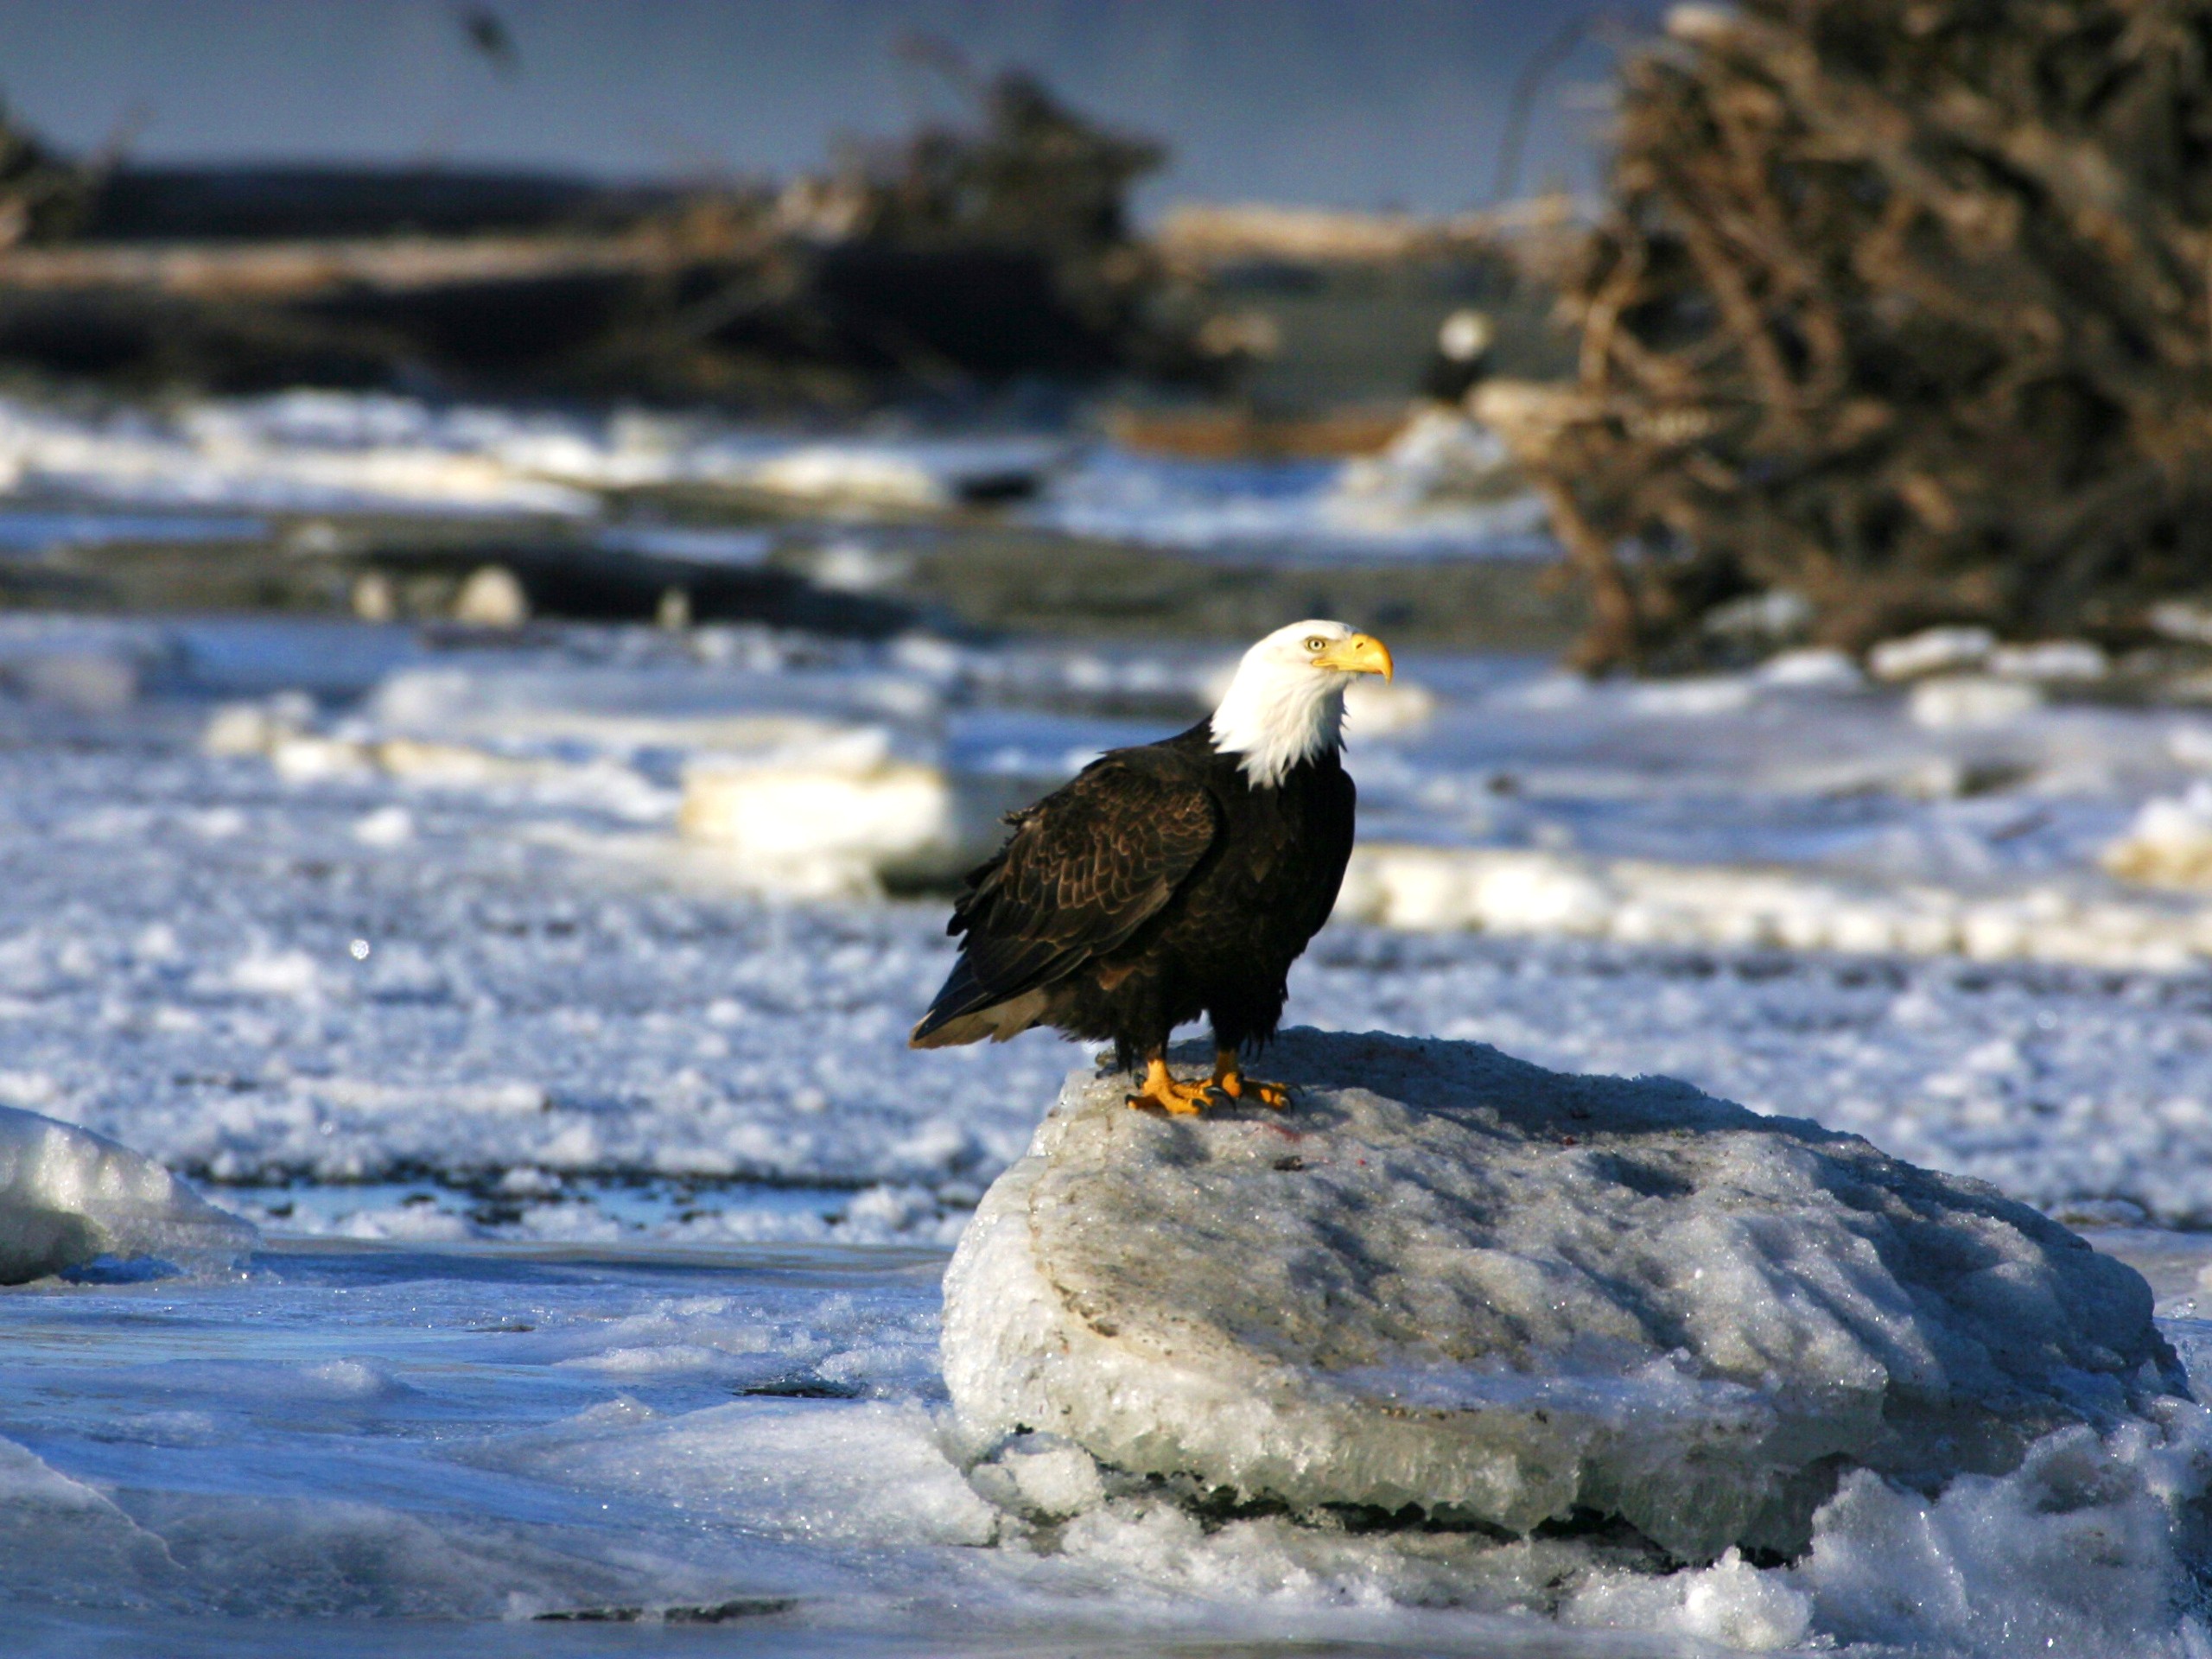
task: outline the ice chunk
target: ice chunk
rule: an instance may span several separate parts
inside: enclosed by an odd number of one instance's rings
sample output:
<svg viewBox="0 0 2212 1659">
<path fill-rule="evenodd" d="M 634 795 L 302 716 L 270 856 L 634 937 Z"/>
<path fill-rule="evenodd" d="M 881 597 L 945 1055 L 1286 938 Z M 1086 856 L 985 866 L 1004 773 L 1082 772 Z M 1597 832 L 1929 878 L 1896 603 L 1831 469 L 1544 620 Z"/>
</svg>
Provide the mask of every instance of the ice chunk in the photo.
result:
<svg viewBox="0 0 2212 1659">
<path fill-rule="evenodd" d="M 78 1267 L 101 1256 L 205 1259 L 233 1255 L 250 1248 L 257 1235 L 251 1225 L 208 1205 L 158 1164 L 105 1137 L 29 1111 L 0 1107 L 0 1284 L 22 1283 Z"/>
<path fill-rule="evenodd" d="M 1830 647 L 1803 647 L 1779 652 L 1759 666 L 1755 677 L 1764 686 L 1804 691 L 1850 692 L 1864 688 L 1866 676 L 1846 653 Z"/>
<path fill-rule="evenodd" d="M 874 892 L 881 882 L 942 881 L 987 857 L 1003 836 L 1002 815 L 1034 799 L 1052 782 L 1009 774 L 957 771 L 930 759 L 901 757 L 885 728 L 857 728 L 827 741 L 793 745 L 755 757 L 721 757 L 688 768 L 678 823 L 685 836 L 727 853 L 738 871 L 756 885 L 781 891 L 818 895 Z"/>
<path fill-rule="evenodd" d="M 1336 486 L 1340 499 L 1382 503 L 1406 508 L 1436 500 L 1465 499 L 1493 500 L 1520 493 L 1524 487 L 1506 445 L 1493 431 L 1456 410 L 1436 408 L 1417 412 L 1381 454 L 1346 462 Z"/>
<path fill-rule="evenodd" d="M 1875 677 L 1891 682 L 1976 666 L 1986 660 L 1998 645 L 1992 632 L 1979 626 L 1936 627 L 1875 645 L 1867 653 L 1867 667 Z"/>
<path fill-rule="evenodd" d="M 1725 603 L 1708 612 L 1702 620 L 1701 627 L 1709 633 L 1752 641 L 1790 641 L 1802 637 L 1815 619 L 1815 608 L 1808 598 L 1792 590 L 1778 588 L 1755 593 Z"/>
<path fill-rule="evenodd" d="M 1945 674 L 1926 678 L 1915 686 L 1908 702 L 1908 711 L 1914 724 L 1933 730 L 1996 725 L 2019 719 L 2043 705 L 2043 695 L 2033 682 L 1980 674 Z"/>
<path fill-rule="evenodd" d="M 926 511 L 950 506 L 954 498 L 946 482 L 911 456 L 848 446 L 824 444 L 804 447 L 761 463 L 747 482 L 766 493 L 806 500 Z"/>
<path fill-rule="evenodd" d="M 495 629 L 507 629 L 519 626 L 530 619 L 529 600 L 519 581 L 506 566 L 494 564 L 479 567 L 465 580 L 454 601 L 454 620 L 464 626 Z"/>
<path fill-rule="evenodd" d="M 643 1493 L 714 1516 L 719 1525 L 829 1543 L 901 1543 L 918 1541 L 972 1546 L 990 1542 L 997 1519 L 940 1451 L 929 1412 L 916 1402 L 822 1402 L 759 1397 L 665 1416 L 623 1399 L 480 1455 L 485 1464 L 590 1491 Z"/>
<path fill-rule="evenodd" d="M 1402 734 L 1417 729 L 1431 720 L 1438 705 L 1434 695 L 1416 683 L 1395 683 L 1363 678 L 1346 689 L 1345 698 L 1347 725 L 1357 739 Z"/>
<path fill-rule="evenodd" d="M 2091 642 L 2077 640 L 2055 640 L 2030 645 L 1999 647 L 1990 654 L 1987 665 L 1991 673 L 2002 677 L 2043 682 L 2094 682 L 2105 678 L 2111 670 L 2107 653 Z"/>
<path fill-rule="evenodd" d="M 2182 888 L 2212 887 L 2212 782 L 2197 780 L 2179 798 L 2156 798 L 2143 805 L 2127 830 L 2103 850 L 2099 860 L 2107 872 L 2124 880 Z"/>
<path fill-rule="evenodd" d="M 1549 1072 L 1477 1044 L 1292 1032 L 1269 1052 L 1268 1069 L 1297 1088 L 1287 1116 L 1242 1109 L 1180 1122 L 1128 1109 L 1122 1078 L 1075 1076 L 1021 1160 L 988 1193 L 946 1278 L 945 1378 L 965 1431 L 980 1447 L 1030 1431 L 1063 1436 L 1107 1465 L 1292 1503 L 1407 1510 L 1522 1532 L 1583 1512 L 1621 1516 L 1677 1558 L 1709 1561 L 1731 1546 L 1802 1551 L 1815 1510 L 1854 1467 L 1920 1489 L 2016 1467 L 2035 1438 L 2075 1423 L 2113 1424 L 2184 1385 L 2140 1275 L 1989 1186 L 1918 1169 L 1805 1121 L 1764 1117 L 1669 1080 L 1589 1078 Z"/>
</svg>

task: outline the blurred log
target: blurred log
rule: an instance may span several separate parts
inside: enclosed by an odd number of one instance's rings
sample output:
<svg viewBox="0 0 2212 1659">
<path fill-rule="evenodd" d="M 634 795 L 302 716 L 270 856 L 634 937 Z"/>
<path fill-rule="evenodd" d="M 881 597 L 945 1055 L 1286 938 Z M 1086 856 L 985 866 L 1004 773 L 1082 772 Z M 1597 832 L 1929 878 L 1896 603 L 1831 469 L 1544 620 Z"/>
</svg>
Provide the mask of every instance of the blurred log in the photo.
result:
<svg viewBox="0 0 2212 1659">
<path fill-rule="evenodd" d="M 99 175 L 85 197 L 73 232 L 78 239 L 104 242 L 262 242 L 620 231 L 681 206 L 688 191 L 673 184 L 616 185 L 548 174 L 427 167 L 398 168 L 334 165 L 148 166 L 125 162 Z"/>
<path fill-rule="evenodd" d="M 0 250 L 0 288 L 20 293 L 116 289 L 219 301 L 302 301 L 351 288 L 398 291 L 572 277 L 664 273 L 715 254 L 734 257 L 741 249 L 686 247 L 669 237 L 633 232 L 620 236 L 520 236 L 448 238 L 408 237 L 353 240 L 154 244 L 83 244 Z M 758 253 L 768 238 L 755 236 L 750 252 Z"/>
<path fill-rule="evenodd" d="M 1582 346 L 1575 393 L 1503 413 L 1520 459 L 1554 503 L 1559 530 L 1597 602 L 1580 656 L 1589 667 L 1691 664 L 1712 649 L 1700 620 L 1712 607 L 1761 589 L 1790 589 L 1812 602 L 1815 639 L 1852 648 L 1930 622 L 1980 622 L 2013 638 L 2082 633 L 2126 640 L 2157 600 L 2212 585 L 2212 0 L 2085 0 L 2038 6 L 1991 0 L 1745 0 L 1739 9 L 1677 8 L 1664 40 L 1625 66 L 1611 211 L 1558 273 Z"/>
<path fill-rule="evenodd" d="M 1023 376 L 1074 380 L 1132 369 L 1203 379 L 1218 366 L 1154 300 L 1163 274 L 1126 224 L 1127 190 L 1160 156 L 1153 146 L 1091 126 L 1022 76 L 1008 74 L 980 87 L 971 124 L 925 129 L 902 145 L 782 191 L 610 192 L 497 176 L 474 181 L 288 169 L 261 173 L 120 175 L 93 194 L 90 226 L 95 238 L 136 225 L 151 239 L 10 246 L 11 133 L 0 123 L 0 358 L 67 373 L 238 391 L 296 385 L 399 385 L 459 393 L 633 395 L 691 400 L 855 404 L 895 394 L 997 385 Z M 464 230 L 473 212 L 506 229 L 474 234 L 251 237 L 296 210 L 307 228 L 340 225 L 391 232 L 416 219 Z M 269 200 L 245 200 L 240 180 L 273 181 Z"/>
</svg>

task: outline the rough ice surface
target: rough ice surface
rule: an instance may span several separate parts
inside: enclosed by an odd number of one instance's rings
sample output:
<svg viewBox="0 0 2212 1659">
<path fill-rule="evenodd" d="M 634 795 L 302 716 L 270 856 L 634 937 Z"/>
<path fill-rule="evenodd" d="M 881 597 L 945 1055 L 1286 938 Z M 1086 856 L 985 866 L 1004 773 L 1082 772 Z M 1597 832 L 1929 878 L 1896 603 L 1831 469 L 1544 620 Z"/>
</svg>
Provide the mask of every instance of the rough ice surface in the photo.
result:
<svg viewBox="0 0 2212 1659">
<path fill-rule="evenodd" d="M 1193 719 L 1218 659 L 1208 652 L 909 641 L 860 648 L 752 630 L 552 630 L 495 651 L 441 648 L 404 628 L 16 617 L 0 639 L 0 1101 L 84 1124 L 198 1179 L 248 1184 L 291 1225 L 387 1236 L 613 1236 L 643 1225 L 702 1237 L 950 1238 L 982 1187 L 1020 1152 L 1069 1053 L 1051 1036 L 916 1057 L 900 1041 L 948 964 L 942 902 L 796 902 L 757 890 L 724 843 L 679 836 L 685 776 L 788 739 L 874 730 L 978 779 L 1039 777 Z M 2162 933 L 2098 935 L 2108 954 L 2036 960 L 2107 909 L 2194 930 L 2196 905 L 2120 890 L 2094 861 L 2139 806 L 2212 758 L 2212 728 L 2194 714 L 2050 709 L 1996 751 L 1911 727 L 1879 697 L 1724 685 L 1738 712 L 1681 713 L 1681 688 L 1571 686 L 1525 663 L 1431 658 L 1406 665 L 1433 703 L 1396 731 L 1351 729 L 1366 842 L 1339 916 L 1293 974 L 1292 1018 L 1485 1041 L 1560 1070 L 1669 1073 L 1762 1110 L 1800 1113 L 2065 1215 L 2196 1224 L 2212 1217 L 2212 1013 L 2195 951 L 2159 954 Z M 2071 788 L 1920 798 L 1905 785 L 2065 768 Z M 57 696 L 55 664 L 105 665 L 130 698 Z M 625 1198 L 636 1179 L 669 1198 L 648 1216 Z"/>
<path fill-rule="evenodd" d="M 162 1166 L 104 1136 L 29 1111 L 0 1106 L 0 1285 L 18 1284 L 79 1268 L 104 1256 L 122 1260 L 156 1257 L 196 1263 L 235 1257 L 251 1248 L 254 1228 L 207 1203 Z"/>
<path fill-rule="evenodd" d="M 1773 1650 L 2203 1658 L 2202 1533 L 2212 1434 L 2185 1404 L 2041 1440 L 2011 1475 L 1959 1477 L 1934 1498 L 1866 1473 L 1847 1478 L 1789 1566 L 1753 1554 L 1676 1572 L 1620 1538 L 1366 1527 L 1357 1516 L 1208 1509 L 1036 1435 L 965 1474 L 938 1367 L 937 1277 L 987 1184 L 1020 1155 L 1075 1053 L 1052 1037 L 917 1056 L 902 1037 L 949 965 L 943 900 L 795 900 L 729 881 L 726 855 L 677 835 L 686 770 L 771 725 L 879 728 L 978 774 L 1034 775 L 1190 722 L 1226 652 L 1139 645 L 837 644 L 755 630 L 533 628 L 488 651 L 410 629 L 299 621 L 0 618 L 0 1102 L 114 1136 L 263 1223 L 248 1272 L 182 1279 L 81 1273 L 0 1297 L 0 1586 L 13 1651 L 349 1655 L 410 1649 L 569 1656 L 636 1637 L 799 1652 L 1185 1653 L 1196 1642 L 1521 1656 Z M 1475 931 L 1341 917 L 1293 974 L 1293 1020 L 1485 1042 L 1559 1071 L 1669 1074 L 1761 1110 L 1800 1114 L 2082 1224 L 2152 1274 L 2164 1329 L 2194 1372 L 2212 1363 L 2204 1235 L 2150 1230 L 2212 1220 L 2212 997 L 2200 962 L 2054 962 L 1874 940 L 1862 925 L 1728 939 L 1634 923 Z M 1827 659 L 1678 686 L 1576 685 L 1526 661 L 1404 655 L 1428 705 L 1354 715 L 1351 753 L 1370 844 L 1669 870 L 1618 905 L 1780 877 L 1785 919 L 1827 892 L 1904 906 L 1930 887 L 1983 903 L 2044 885 L 2082 904 L 2148 904 L 2096 867 L 2141 807 L 2212 770 L 2212 722 L 2196 710 L 2050 705 L 2004 726 L 1932 729 Z M 533 1621 L 542 1611 L 652 1618 L 736 1602 L 735 1627 L 697 1633 Z"/>
<path fill-rule="evenodd" d="M 677 485 L 735 488 L 840 518 L 938 512 L 980 496 L 1036 493 L 1025 516 L 1048 526 L 1192 550 L 1223 549 L 1247 559 L 1553 555 L 1541 507 L 1531 493 L 1497 480 L 1496 441 L 1447 425 L 1416 430 L 1389 453 L 1361 464 L 1272 462 L 1195 465 L 1135 454 L 1109 445 L 1075 446 L 1055 435 L 820 438 L 694 416 L 515 410 L 481 405 L 435 406 L 400 396 L 301 390 L 267 397 L 193 400 L 162 413 L 128 410 L 89 416 L 16 398 L 0 399 L 0 493 L 154 506 L 276 512 L 482 513 L 589 519 L 603 513 L 603 492 Z"/>
<path fill-rule="evenodd" d="M 1961 1473 L 2009 1473 L 2031 1440 L 2073 1421 L 2108 1427 L 2185 1384 L 2139 1274 L 1994 1190 L 1916 1169 L 1805 1121 L 1762 1117 L 1669 1081 L 1571 1077 L 1466 1044 L 1294 1031 L 1270 1050 L 1271 1069 L 1298 1090 L 1287 1117 L 1251 1109 L 1179 1122 L 1127 1109 L 1125 1079 L 1076 1075 L 1027 1154 L 987 1194 L 947 1277 L 944 1369 L 956 1407 L 979 1437 L 1049 1430 L 1110 1465 L 1306 1506 L 1338 1504 L 1488 1523 L 1520 1535 L 1586 1515 L 1621 1517 L 1673 1555 L 1708 1561 L 1731 1545 L 1796 1554 L 1840 1472 L 1861 1467 L 1931 1491 Z"/>
<path fill-rule="evenodd" d="M 250 1273 L 204 1282 L 53 1284 L 10 1294 L 0 1367 L 0 1593 L 15 1653 L 206 1652 L 257 1656 L 441 1650 L 560 1654 L 602 1650 L 545 1613 L 644 1619 L 745 1607 L 712 1641 L 764 1652 L 1187 1653 L 1194 1641 L 1586 1659 L 1733 1649 L 1928 1655 L 2196 1657 L 2205 1633 L 2190 1611 L 2212 1437 L 2201 1408 L 2170 1402 L 2102 1431 L 2067 1428 L 2036 1444 L 2012 1475 L 1961 1478 L 1934 1499 L 1859 1473 L 1816 1516 L 1811 1548 L 1791 1565 L 1760 1567 L 1732 1551 L 1707 1567 L 1671 1572 L 1631 1541 L 1591 1534 L 1506 1541 L 1478 1529 L 1352 1527 L 1327 1514 L 1195 1512 L 1175 1489 L 1102 1471 L 1085 1452 L 1032 1435 L 966 1477 L 936 1371 L 938 1255 L 915 1251 L 787 1250 L 633 1255 L 542 1249 L 450 1255 L 285 1242 L 259 1254 Z M 2184 1318 L 2168 1325 L 2190 1346 L 2212 1332 Z M 315 1622 L 400 1618 L 403 1626 Z"/>
</svg>

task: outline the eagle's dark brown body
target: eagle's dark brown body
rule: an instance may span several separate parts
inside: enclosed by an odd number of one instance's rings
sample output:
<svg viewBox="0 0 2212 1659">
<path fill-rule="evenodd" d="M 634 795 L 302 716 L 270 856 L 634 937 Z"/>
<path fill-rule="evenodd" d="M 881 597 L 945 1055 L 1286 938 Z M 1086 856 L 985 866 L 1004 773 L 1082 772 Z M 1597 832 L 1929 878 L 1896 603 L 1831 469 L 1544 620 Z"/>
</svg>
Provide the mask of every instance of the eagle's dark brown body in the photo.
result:
<svg viewBox="0 0 2212 1659">
<path fill-rule="evenodd" d="M 1254 787 L 1233 755 L 1216 753 L 1205 722 L 1174 738 L 1106 754 L 1065 787 L 1011 819 L 1014 832 L 998 854 L 970 874 L 947 931 L 963 939 L 961 958 L 912 1039 L 921 1048 L 1007 1036 L 1040 1023 L 1084 1040 L 1112 1040 L 1124 1070 L 1161 1052 L 1174 1027 L 1205 1014 L 1223 1050 L 1264 1042 L 1281 1020 L 1288 969 L 1332 912 L 1354 839 L 1355 790 L 1334 746 L 1292 767 L 1277 787 Z"/>
</svg>

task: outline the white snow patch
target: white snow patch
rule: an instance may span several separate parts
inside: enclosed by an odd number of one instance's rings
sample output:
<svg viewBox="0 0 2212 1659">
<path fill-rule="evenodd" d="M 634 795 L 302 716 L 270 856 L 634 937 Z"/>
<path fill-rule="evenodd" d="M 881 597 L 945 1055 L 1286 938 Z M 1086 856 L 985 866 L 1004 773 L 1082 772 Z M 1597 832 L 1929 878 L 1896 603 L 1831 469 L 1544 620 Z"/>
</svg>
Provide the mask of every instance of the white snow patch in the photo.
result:
<svg viewBox="0 0 2212 1659">
<path fill-rule="evenodd" d="M 1755 677 L 1764 685 L 1802 690 L 1853 692 L 1864 689 L 1867 677 L 1847 653 L 1831 647 L 1807 647 L 1781 652 L 1758 666 Z"/>
<path fill-rule="evenodd" d="M 405 807 L 395 804 L 379 808 L 365 815 L 353 825 L 353 838 L 365 845 L 382 848 L 396 848 L 413 839 L 416 828 L 413 814 Z"/>
<path fill-rule="evenodd" d="M 1534 492 L 1514 487 L 1509 475 L 1487 472 L 1488 442 L 1479 435 L 1465 448 L 1440 426 L 1414 434 L 1402 465 L 1382 457 L 1341 464 L 1299 461 L 1211 466 L 1100 447 L 1050 479 L 1031 519 L 1069 532 L 1262 560 L 1354 557 L 1420 558 L 1440 556 L 1554 556 L 1546 510 Z M 1429 448 L 1432 430 L 1442 440 Z"/>
<path fill-rule="evenodd" d="M 258 944 L 251 948 L 232 965 L 228 978 L 231 987 L 242 994 L 258 996 L 305 998 L 315 996 L 321 986 L 323 974 L 314 957 L 299 950 L 274 950 Z"/>
<path fill-rule="evenodd" d="M 810 445 L 762 462 L 736 480 L 762 492 L 811 502 L 844 504 L 880 508 L 928 511 L 946 508 L 957 499 L 947 480 L 912 457 L 891 452 L 830 444 Z"/>
</svg>

